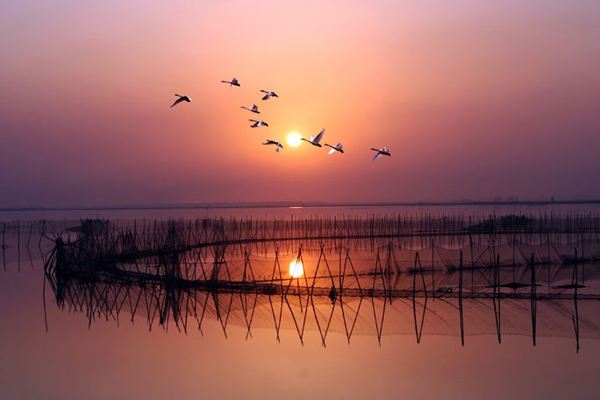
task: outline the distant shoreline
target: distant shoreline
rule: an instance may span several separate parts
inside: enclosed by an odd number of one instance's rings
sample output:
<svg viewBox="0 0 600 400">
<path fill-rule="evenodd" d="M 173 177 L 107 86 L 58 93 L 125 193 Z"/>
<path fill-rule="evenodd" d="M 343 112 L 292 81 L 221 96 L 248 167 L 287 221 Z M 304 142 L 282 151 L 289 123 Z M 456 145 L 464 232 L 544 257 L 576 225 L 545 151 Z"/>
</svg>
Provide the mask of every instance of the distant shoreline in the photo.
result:
<svg viewBox="0 0 600 400">
<path fill-rule="evenodd" d="M 411 207 L 452 206 L 539 206 L 562 205 L 583 205 L 600 204 L 600 199 L 592 199 L 590 200 L 557 200 L 553 201 L 541 200 L 489 201 L 430 201 L 408 202 L 363 202 L 359 203 L 345 202 L 285 202 L 263 203 L 227 203 L 187 204 L 139 205 L 93 206 L 63 207 L 0 207 L 0 212 L 45 211 L 88 211 L 101 210 L 105 211 L 132 210 L 180 210 L 203 209 L 253 209 L 276 208 L 324 208 L 347 207 L 393 207 L 402 206 Z"/>
</svg>

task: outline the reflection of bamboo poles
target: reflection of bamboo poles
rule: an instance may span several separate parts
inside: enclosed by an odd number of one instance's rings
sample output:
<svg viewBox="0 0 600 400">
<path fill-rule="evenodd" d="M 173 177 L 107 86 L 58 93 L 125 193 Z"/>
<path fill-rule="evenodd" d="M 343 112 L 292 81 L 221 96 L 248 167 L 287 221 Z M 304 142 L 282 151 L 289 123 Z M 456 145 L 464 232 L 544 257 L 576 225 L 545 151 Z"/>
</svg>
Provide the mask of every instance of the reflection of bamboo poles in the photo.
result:
<svg viewBox="0 0 600 400">
<path fill-rule="evenodd" d="M 463 254 L 461 250 L 460 254 L 459 271 L 459 285 L 458 292 L 459 290 L 458 299 L 459 308 L 460 326 L 460 331 L 461 345 L 464 346 L 464 330 L 463 307 Z"/>
<path fill-rule="evenodd" d="M 157 282 L 153 284 L 132 284 L 123 286 L 113 279 L 96 283 L 89 280 L 77 281 L 71 279 L 62 283 L 62 289 L 55 287 L 55 294 L 63 290 L 62 301 L 57 301 L 60 306 L 66 297 L 74 305 L 75 309 L 85 311 L 90 326 L 99 317 L 119 321 L 119 315 L 125 304 L 132 314 L 132 321 L 141 303 L 140 299 L 145 302 L 144 310 L 148 321 L 148 329 L 152 330 L 154 322 L 158 316 L 158 324 L 168 329 L 170 319 L 187 334 L 188 328 L 188 315 L 197 319 L 199 330 L 202 334 L 202 321 L 211 297 L 214 307 L 212 313 L 220 323 L 225 337 L 228 337 L 227 326 L 231 316 L 233 300 L 236 296 L 241 299 L 236 304 L 241 304 L 242 312 L 250 310 L 249 301 L 243 300 L 243 293 L 227 292 L 220 290 L 199 291 L 194 288 L 161 285 Z M 320 319 L 317 307 L 318 293 L 312 293 L 308 300 L 318 327 L 322 345 L 326 345 L 327 335 L 339 301 L 346 337 L 349 342 L 360 313 L 363 296 L 359 298 L 358 306 L 353 318 L 348 309 L 343 295 L 329 307 L 324 320 Z M 417 304 L 418 292 L 416 282 L 418 278 L 424 283 L 424 276 L 418 277 L 414 273 L 412 294 L 413 304 L 412 308 L 416 339 L 419 344 L 422 339 L 428 304 L 426 296 L 424 303 Z M 387 312 L 386 308 L 388 291 L 382 291 L 383 300 L 370 296 L 373 307 L 374 320 L 378 342 L 381 344 L 384 318 Z M 298 322 L 295 329 L 302 344 L 304 340 L 304 325 Z M 247 330 L 251 329 L 253 318 L 250 317 L 241 323 Z M 578 339 L 578 309 L 573 320 L 577 341 Z M 296 308 L 288 307 L 290 316 L 297 319 Z M 417 306 L 422 306 L 423 310 L 420 320 L 417 316 Z M 282 326 L 275 318 L 277 331 Z M 415 263 L 416 269 L 420 271 L 418 258 Z M 463 295 L 470 299 L 470 291 Z M 497 293 L 498 301 L 503 296 Z M 202 307 L 202 295 L 204 295 L 204 303 Z M 427 297 L 428 289 L 423 292 Z M 203 313 L 199 316 L 200 307 Z M 499 327 L 497 333 L 500 338 Z"/>
<path fill-rule="evenodd" d="M 350 343 L 350 339 L 356 325 L 363 301 L 363 296 L 359 297 L 359 302 L 356 310 L 355 315 L 351 322 L 353 323 L 349 326 L 344 307 L 344 301 L 343 297 L 340 297 L 339 302 L 343 320 L 345 333 L 347 340 L 348 344 Z"/>
<path fill-rule="evenodd" d="M 417 323 L 417 317 L 416 306 L 417 302 L 416 279 L 417 274 L 415 272 L 413 275 L 413 294 L 412 298 L 413 312 L 415 332 L 417 343 L 420 343 L 423 331 L 424 324 L 427 307 L 427 303 L 428 299 L 427 290 L 425 279 L 418 251 L 415 256 L 414 269 L 419 270 L 425 295 L 424 300 L 423 310 L 419 326 Z"/>
<path fill-rule="evenodd" d="M 271 279 L 271 285 L 275 281 L 276 271 L 280 277 L 276 280 L 279 282 L 281 299 L 279 311 L 278 316 L 276 316 L 275 309 L 272 302 L 271 293 L 268 294 L 269 302 L 275 326 L 276 334 L 276 339 L 279 343 L 280 339 L 280 330 L 283 312 L 284 293 L 283 286 L 283 276 L 279 259 L 279 251 L 277 248 L 275 251 L 275 259 Z"/>
<path fill-rule="evenodd" d="M 579 323 L 578 300 L 578 294 L 579 284 L 578 280 L 577 249 L 576 247 L 574 251 L 575 257 L 575 261 L 573 265 L 573 269 L 572 284 L 574 292 L 573 298 L 574 304 L 574 314 L 572 317 L 573 325 L 575 333 L 576 341 L 576 352 L 579 353 L 580 347 Z"/>
<path fill-rule="evenodd" d="M 251 326 L 255 311 L 258 298 L 258 294 L 255 289 L 254 294 L 254 300 L 252 304 L 251 311 L 248 305 L 248 291 L 240 292 L 240 298 L 244 315 L 244 318 L 247 326 L 246 339 L 252 336 L 251 330 Z M 244 266 L 242 282 L 245 284 L 247 280 L 247 270 L 251 276 L 251 282 L 256 280 L 252 266 L 250 260 L 250 253 L 244 248 Z"/>
<path fill-rule="evenodd" d="M 371 299 L 376 333 L 379 345 L 381 346 L 381 342 L 383 330 L 383 326 L 386 306 L 386 301 L 389 294 L 386 286 L 386 282 L 384 276 L 384 272 L 382 268 L 379 251 L 376 256 L 375 267 L 373 274 L 373 280 L 371 292 Z M 382 277 L 381 278 L 383 289 L 383 308 L 381 312 L 381 318 L 378 318 L 375 303 L 375 293 L 376 281 L 378 276 Z"/>
<path fill-rule="evenodd" d="M 3 268 L 6 272 L 6 254 L 5 254 L 7 246 L 6 245 L 6 225 L 4 222 L 2 225 L 2 252 L 3 264 Z"/>
<path fill-rule="evenodd" d="M 531 296 L 531 314 L 532 334 L 532 338 L 533 346 L 537 345 L 536 344 L 537 332 L 537 305 L 536 286 L 535 259 L 533 252 L 531 255 L 531 267 L 530 265 L 531 273 L 531 292 L 530 290 Z"/>
<path fill-rule="evenodd" d="M 244 323 L 246 339 L 251 338 L 257 301 L 267 295 L 278 341 L 284 312 L 291 318 L 301 343 L 309 320 L 313 318 L 324 347 L 335 313 L 341 314 L 345 335 L 349 343 L 358 320 L 363 299 L 370 296 L 377 340 L 381 344 L 387 303 L 395 299 L 412 299 L 412 318 L 417 342 L 421 343 L 425 322 L 432 314 L 428 312 L 428 296 L 458 305 L 461 343 L 465 342 L 464 301 L 492 298 L 497 339 L 501 343 L 501 299 L 529 300 L 531 305 L 531 334 L 535 346 L 537 334 L 537 300 L 574 300 L 573 326 L 579 350 L 579 299 L 600 299 L 600 295 L 587 292 L 579 293 L 579 257 L 575 251 L 572 284 L 561 287 L 575 292 L 538 293 L 537 269 L 540 264 L 532 252 L 528 265 L 529 271 L 515 262 L 516 237 L 512 233 L 513 260 L 503 264 L 497 241 L 503 244 L 501 236 L 491 235 L 489 245 L 479 245 L 476 258 L 472 237 L 445 241 L 447 245 L 456 245 L 454 254 L 446 250 L 446 257 L 460 255 L 459 268 L 449 266 L 438 287 L 434 278 L 437 261 L 443 256 L 433 238 L 404 240 L 371 241 L 370 248 L 377 251 L 373 265 L 366 270 L 352 260 L 349 242 L 309 241 L 297 244 L 270 243 L 262 247 L 245 245 L 239 242 L 234 245 L 202 246 L 181 253 L 182 243 L 195 240 L 210 231 L 197 224 L 184 224 L 182 234 L 176 224 L 162 231 L 159 224 L 151 225 L 157 236 L 149 245 L 161 250 L 156 255 L 128 258 L 126 254 L 138 252 L 148 225 L 134 225 L 119 233 L 113 228 L 106 231 L 108 236 L 80 236 L 77 242 L 66 243 L 59 237 L 45 269 L 60 306 L 60 298 L 73 297 L 72 287 L 62 281 L 81 280 L 82 284 L 76 288 L 86 294 L 77 298 L 77 305 L 90 304 L 85 310 L 89 325 L 99 317 L 118 320 L 126 299 L 133 316 L 137 311 L 145 313 L 150 331 L 156 319 L 167 330 L 170 322 L 187 334 L 189 317 L 198 321 L 198 330 L 203 334 L 202 322 L 207 312 L 215 316 L 226 338 L 234 304 L 241 308 L 233 313 Z M 407 256 L 398 251 L 402 243 L 421 248 L 431 242 L 431 267 L 422 266 L 429 260 L 428 249 L 422 261 L 420 251 L 414 251 L 414 266 L 406 269 L 413 274 L 412 282 L 400 278 L 402 272 L 396 254 L 400 254 L 400 262 L 406 264 Z M 289 277 L 281 271 L 279 244 L 292 248 L 298 244 L 297 260 L 303 265 L 304 273 L 301 277 Z M 274 246 L 275 258 L 271 276 L 256 276 L 252 261 L 257 253 L 272 254 L 269 246 Z M 501 283 L 501 272 L 525 270 L 532 274 L 528 286 L 525 273 L 517 283 L 515 272 L 509 284 Z M 334 254 L 339 255 L 337 272 L 331 269 L 329 247 L 333 243 Z M 471 268 L 471 290 L 464 288 L 464 268 Z M 494 256 L 493 264 L 479 261 L 485 251 Z M 467 245 L 470 249 L 471 265 L 464 265 L 463 255 Z M 209 234 L 212 239 L 220 240 L 225 236 L 222 231 L 216 230 Z M 303 251 L 312 264 L 311 254 L 318 257 L 314 266 L 305 263 Z M 237 265 L 230 263 L 232 255 L 242 256 Z M 238 234 L 246 227 L 245 223 L 233 227 Z M 265 223 L 251 226 L 253 230 L 264 229 Z M 136 296 L 117 301 L 130 291 Z M 356 313 L 350 303 L 351 298 L 357 299 Z M 321 222 L 317 222 L 321 234 L 327 234 Z M 93 287 L 99 283 L 104 291 L 96 292 Z M 278 222 L 269 235 L 282 228 Z M 550 239 L 541 245 L 548 252 Z M 426 273 L 432 274 L 430 287 Z M 139 287 L 148 287 L 144 295 Z M 125 248 L 125 256 L 117 252 Z M 444 278 L 452 284 L 444 286 Z M 117 289 L 109 293 L 109 285 Z M 372 219 L 370 229 L 376 230 Z"/>
<path fill-rule="evenodd" d="M 473 242 L 471 228 L 469 228 L 469 244 L 471 263 L 471 293 L 474 293 L 474 282 L 475 262 L 474 257 Z"/>
<path fill-rule="evenodd" d="M 494 274 L 493 297 L 492 296 L 495 320 L 496 331 L 498 343 L 501 343 L 501 307 L 500 284 L 500 257 L 501 256 L 497 255 L 496 265 L 494 269 Z"/>
<path fill-rule="evenodd" d="M 17 267 L 18 271 L 20 271 L 21 259 L 21 239 L 20 235 L 21 225 L 20 221 L 17 220 L 16 224 L 17 248 Z"/>
<path fill-rule="evenodd" d="M 363 298 L 364 297 L 362 288 L 355 268 L 349 254 L 349 249 L 346 249 L 343 270 L 340 276 L 339 280 L 340 284 L 339 289 L 339 297 L 340 305 L 344 326 L 344 328 L 348 343 L 350 343 L 350 339 L 355 327 L 362 304 Z M 356 312 L 355 317 L 353 318 L 351 326 L 349 328 L 344 307 L 344 286 L 347 268 L 348 264 L 350 265 L 352 272 L 352 278 L 353 276 L 358 287 L 359 295 L 359 303 Z"/>
<path fill-rule="evenodd" d="M 431 237 L 431 269 L 432 279 L 431 278 L 432 285 L 432 293 L 436 294 L 434 293 L 436 292 L 435 285 L 435 266 L 434 247 L 435 249 L 434 242 L 434 237 Z M 434 298 L 435 300 L 435 295 Z"/>
</svg>

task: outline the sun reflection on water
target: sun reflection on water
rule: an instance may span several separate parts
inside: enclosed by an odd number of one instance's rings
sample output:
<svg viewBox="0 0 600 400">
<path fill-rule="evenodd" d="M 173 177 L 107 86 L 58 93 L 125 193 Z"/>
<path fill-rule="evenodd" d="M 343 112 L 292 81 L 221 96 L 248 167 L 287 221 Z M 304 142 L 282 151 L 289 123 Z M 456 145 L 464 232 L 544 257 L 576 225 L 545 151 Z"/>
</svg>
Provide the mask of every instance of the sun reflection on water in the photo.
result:
<svg viewBox="0 0 600 400">
<path fill-rule="evenodd" d="M 290 261 L 289 268 L 289 275 L 294 278 L 298 278 L 302 276 L 303 276 L 304 270 L 302 261 L 298 259 L 292 259 L 294 260 Z"/>
</svg>

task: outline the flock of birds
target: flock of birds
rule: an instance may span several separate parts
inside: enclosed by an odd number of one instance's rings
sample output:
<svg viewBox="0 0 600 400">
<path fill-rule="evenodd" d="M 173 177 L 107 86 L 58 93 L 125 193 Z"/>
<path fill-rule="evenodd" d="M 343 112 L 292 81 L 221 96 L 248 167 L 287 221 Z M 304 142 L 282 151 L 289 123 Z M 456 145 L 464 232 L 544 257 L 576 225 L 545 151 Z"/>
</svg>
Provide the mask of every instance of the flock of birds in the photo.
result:
<svg viewBox="0 0 600 400">
<path fill-rule="evenodd" d="M 303 138 L 299 139 L 317 147 L 322 148 L 323 146 L 321 142 L 325 133 L 325 129 L 321 129 L 321 131 L 314 136 L 312 134 L 309 139 Z M 391 156 L 390 150 L 386 147 L 380 148 L 370 148 L 370 150 L 376 152 L 371 160 L 376 160 L 383 156 Z M 333 145 L 324 142 L 324 146 L 329 147 L 329 155 L 336 153 L 344 154 L 344 148 L 341 142 Z M 174 107 L 183 102 L 191 103 L 191 96 L 175 94 L 177 98 L 170 107 Z M 281 142 L 271 139 L 267 139 L 261 144 L 275 146 L 275 151 L 278 152 L 284 148 Z M 263 93 L 262 100 L 266 101 L 270 99 L 279 97 L 277 93 L 273 91 L 265 90 L 260 89 L 260 92 Z M 249 128 L 269 127 L 268 123 L 262 120 L 256 119 L 248 119 L 252 123 Z M 238 79 L 234 78 L 229 81 L 225 80 L 221 80 L 221 83 L 227 84 L 231 87 L 239 87 L 241 86 Z M 241 108 L 246 110 L 255 114 L 260 114 L 259 108 L 255 103 L 250 106 L 251 107 L 241 106 Z"/>
</svg>

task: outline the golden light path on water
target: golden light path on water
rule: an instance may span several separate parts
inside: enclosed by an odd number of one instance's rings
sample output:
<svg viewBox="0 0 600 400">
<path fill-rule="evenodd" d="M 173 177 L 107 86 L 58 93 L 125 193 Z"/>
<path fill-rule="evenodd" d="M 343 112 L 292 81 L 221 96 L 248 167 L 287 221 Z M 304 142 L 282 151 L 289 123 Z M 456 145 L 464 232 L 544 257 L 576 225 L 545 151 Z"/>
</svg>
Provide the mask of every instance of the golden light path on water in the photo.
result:
<svg viewBox="0 0 600 400">
<path fill-rule="evenodd" d="M 302 261 L 297 259 L 292 259 L 294 260 L 290 261 L 289 268 L 289 275 L 294 278 L 298 278 L 303 276 L 304 271 Z"/>
</svg>

